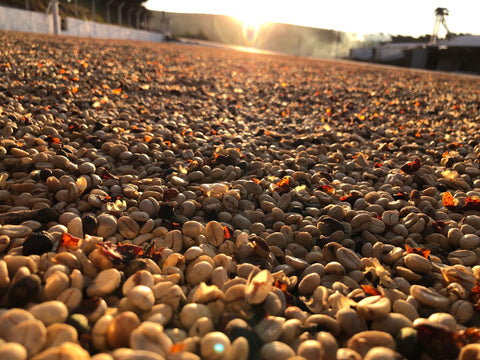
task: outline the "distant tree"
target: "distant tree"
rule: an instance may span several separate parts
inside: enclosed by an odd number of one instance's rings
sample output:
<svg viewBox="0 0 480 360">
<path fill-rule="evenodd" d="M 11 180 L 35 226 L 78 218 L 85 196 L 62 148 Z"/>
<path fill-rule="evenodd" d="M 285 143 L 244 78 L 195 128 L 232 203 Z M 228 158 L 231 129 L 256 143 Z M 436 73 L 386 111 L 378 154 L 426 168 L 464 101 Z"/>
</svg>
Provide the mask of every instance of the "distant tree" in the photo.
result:
<svg viewBox="0 0 480 360">
<path fill-rule="evenodd" d="M 392 38 L 391 42 L 394 43 L 401 43 L 410 42 L 417 43 L 415 42 L 422 43 L 427 43 L 430 41 L 431 35 L 428 34 L 417 37 L 401 35 L 393 35 Z"/>
</svg>

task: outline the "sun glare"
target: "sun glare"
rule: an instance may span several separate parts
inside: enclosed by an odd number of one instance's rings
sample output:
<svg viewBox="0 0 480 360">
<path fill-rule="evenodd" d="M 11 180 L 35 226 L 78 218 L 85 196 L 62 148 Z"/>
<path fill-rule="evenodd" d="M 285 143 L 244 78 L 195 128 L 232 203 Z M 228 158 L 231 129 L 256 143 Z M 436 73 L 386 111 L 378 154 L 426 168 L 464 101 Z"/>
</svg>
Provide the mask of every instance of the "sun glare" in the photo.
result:
<svg viewBox="0 0 480 360">
<path fill-rule="evenodd" d="M 239 19 L 242 23 L 243 30 L 242 39 L 244 45 L 253 47 L 257 45 L 258 41 L 259 31 L 261 27 L 266 21 L 262 15 L 263 15 L 258 9 L 254 9 L 250 8 L 245 8 L 244 14 L 236 14 L 237 19 Z"/>
</svg>

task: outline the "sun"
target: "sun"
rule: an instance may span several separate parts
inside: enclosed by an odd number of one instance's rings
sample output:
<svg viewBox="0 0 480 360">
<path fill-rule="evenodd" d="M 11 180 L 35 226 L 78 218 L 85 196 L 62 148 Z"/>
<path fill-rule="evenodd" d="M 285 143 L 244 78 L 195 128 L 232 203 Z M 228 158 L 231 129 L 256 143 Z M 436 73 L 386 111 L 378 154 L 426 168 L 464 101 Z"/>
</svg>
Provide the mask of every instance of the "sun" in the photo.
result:
<svg viewBox="0 0 480 360">
<path fill-rule="evenodd" d="M 262 15 L 264 14 L 257 13 L 245 12 L 244 14 L 236 15 L 237 19 L 239 19 L 242 23 L 244 28 L 253 28 L 257 29 L 263 24 L 266 22 L 263 16 Z"/>
<path fill-rule="evenodd" d="M 265 18 L 263 13 L 257 9 L 253 11 L 252 7 L 245 7 L 241 13 L 237 12 L 235 16 L 242 24 L 242 37 L 243 45 L 255 47 L 258 43 L 260 30 L 263 24 L 267 22 Z"/>
</svg>

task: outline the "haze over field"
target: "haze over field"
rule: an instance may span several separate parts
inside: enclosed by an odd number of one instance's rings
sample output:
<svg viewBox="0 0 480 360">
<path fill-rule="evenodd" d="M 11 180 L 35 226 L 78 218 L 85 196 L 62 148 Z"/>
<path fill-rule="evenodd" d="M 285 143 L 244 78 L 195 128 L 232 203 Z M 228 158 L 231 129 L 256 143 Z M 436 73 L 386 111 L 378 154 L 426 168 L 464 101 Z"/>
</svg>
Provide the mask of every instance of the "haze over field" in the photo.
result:
<svg viewBox="0 0 480 360">
<path fill-rule="evenodd" d="M 389 2 L 378 0 L 365 1 L 343 0 L 332 2 L 314 2 L 307 0 L 288 1 L 284 0 L 268 1 L 245 0 L 240 2 L 215 0 L 198 1 L 192 0 L 180 0 L 172 2 L 168 2 L 157 0 L 149 0 L 144 4 L 149 10 L 172 12 L 214 14 L 237 16 L 248 24 L 257 24 L 268 21 L 348 32 L 353 32 L 362 34 L 383 33 L 397 35 L 419 36 L 432 33 L 435 19 L 434 10 L 438 7 L 446 7 L 450 13 L 446 20 L 451 32 L 462 33 L 480 34 L 480 23 L 477 18 L 480 11 L 480 1 L 426 0 L 422 1 L 408 0 L 395 3 L 395 7 Z"/>
</svg>

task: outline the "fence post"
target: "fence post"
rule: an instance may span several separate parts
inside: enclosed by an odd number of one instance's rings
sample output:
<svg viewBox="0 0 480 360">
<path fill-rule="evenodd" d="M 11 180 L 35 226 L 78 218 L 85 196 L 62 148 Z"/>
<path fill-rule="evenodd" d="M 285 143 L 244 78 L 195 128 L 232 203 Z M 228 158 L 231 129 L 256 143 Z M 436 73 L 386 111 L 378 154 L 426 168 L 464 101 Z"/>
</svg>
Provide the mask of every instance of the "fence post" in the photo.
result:
<svg viewBox="0 0 480 360">
<path fill-rule="evenodd" d="M 121 10 L 126 3 L 124 2 L 122 2 L 118 7 L 118 25 L 121 25 L 122 23 L 122 14 Z"/>
<path fill-rule="evenodd" d="M 51 1 L 52 9 L 53 24 L 54 30 L 54 34 L 59 35 L 61 32 L 61 24 L 59 12 L 58 4 L 57 0 L 53 0 Z"/>
<path fill-rule="evenodd" d="M 149 30 L 148 18 L 150 17 L 150 14 L 147 10 L 144 14 L 144 24 L 145 30 Z"/>
<path fill-rule="evenodd" d="M 110 14 L 110 6 L 113 1 L 114 0 L 108 0 L 106 4 L 106 13 L 107 23 L 109 24 L 111 23 Z"/>
<path fill-rule="evenodd" d="M 136 16 L 136 28 L 139 29 L 140 29 L 140 14 L 143 10 L 141 7 L 138 11 L 137 9 Z"/>
<path fill-rule="evenodd" d="M 29 0 L 25 0 L 25 8 L 26 10 L 30 10 L 30 5 Z"/>
<path fill-rule="evenodd" d="M 78 18 L 78 0 L 74 0 L 74 8 L 75 18 Z"/>
<path fill-rule="evenodd" d="M 95 0 L 92 0 L 91 6 L 92 8 L 92 21 L 95 22 L 96 13 Z"/>
<path fill-rule="evenodd" d="M 128 26 L 131 27 L 132 27 L 131 22 L 131 15 L 134 9 L 135 11 L 135 8 L 129 8 L 127 13 L 128 19 Z"/>
</svg>

